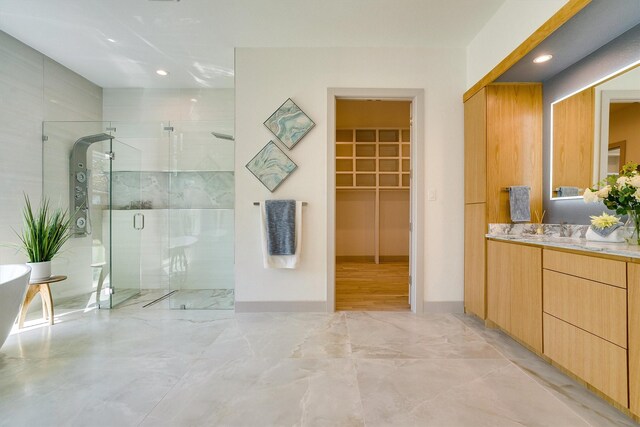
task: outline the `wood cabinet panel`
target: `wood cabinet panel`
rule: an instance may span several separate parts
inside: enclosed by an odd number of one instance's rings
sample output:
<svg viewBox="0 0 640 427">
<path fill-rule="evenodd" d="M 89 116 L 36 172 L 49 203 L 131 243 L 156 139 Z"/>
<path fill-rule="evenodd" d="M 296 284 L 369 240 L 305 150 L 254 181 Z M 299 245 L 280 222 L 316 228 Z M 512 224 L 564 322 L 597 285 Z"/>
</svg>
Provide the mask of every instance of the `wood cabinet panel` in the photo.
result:
<svg viewBox="0 0 640 427">
<path fill-rule="evenodd" d="M 379 230 L 380 239 L 379 244 L 379 250 L 380 256 L 390 256 L 394 257 L 403 256 L 409 257 L 410 239 L 410 194 L 408 189 L 406 190 L 380 190 L 379 199 L 379 213 L 380 217 Z"/>
<path fill-rule="evenodd" d="M 487 87 L 487 132 L 487 212 L 488 223 L 511 223 L 508 194 L 503 188 L 518 185 L 528 185 L 531 189 L 531 211 L 542 212 L 542 85 L 538 83 L 529 84 L 495 84 Z"/>
<path fill-rule="evenodd" d="M 594 97 L 595 89 L 591 87 L 553 105 L 553 185 L 554 189 L 560 186 L 573 186 L 582 189 L 589 187 L 592 183 L 593 148 L 594 142 Z"/>
<path fill-rule="evenodd" d="M 626 263 L 622 261 L 608 259 L 590 256 L 545 249 L 543 253 L 543 268 L 599 282 L 605 283 L 623 288 L 626 288 Z"/>
<path fill-rule="evenodd" d="M 629 373 L 629 408 L 635 415 L 640 416 L 640 265 L 629 263 L 628 266 L 628 332 L 629 336 L 628 345 Z"/>
<path fill-rule="evenodd" d="M 545 313 L 543 316 L 544 320 L 544 354 L 617 402 L 624 406 L 628 405 L 627 384 L 627 350 Z"/>
<path fill-rule="evenodd" d="M 542 253 L 540 248 L 508 243 L 489 241 L 487 247 L 487 308 L 488 318 L 514 336 L 537 351 L 542 353 Z"/>
<path fill-rule="evenodd" d="M 508 259 L 514 267 L 507 267 L 513 269 L 512 274 L 513 280 L 511 284 L 512 288 L 510 293 L 511 299 L 511 332 L 514 336 L 530 346 L 539 353 L 543 352 L 542 307 L 542 252 L 540 248 L 521 246 L 513 251 L 513 258 Z"/>
<path fill-rule="evenodd" d="M 485 288 L 485 264 L 486 256 L 485 247 L 486 221 L 486 204 L 482 203 L 465 205 L 464 238 L 464 302 L 465 312 L 471 312 L 482 319 L 486 319 Z"/>
<path fill-rule="evenodd" d="M 627 348 L 627 294 L 624 289 L 544 269 L 543 274 L 543 308 L 545 312 L 609 341 L 614 343 L 623 348 Z"/>
<path fill-rule="evenodd" d="M 374 190 L 337 190 L 336 195 L 336 256 L 345 257 L 368 257 L 372 259 L 375 255 L 375 221 L 376 195 Z"/>
<path fill-rule="evenodd" d="M 491 241 L 487 241 L 487 318 L 502 328 L 507 331 L 511 331 L 511 283 L 512 279 L 511 274 L 511 269 L 503 268 L 510 262 L 509 258 L 510 248 L 517 245 Z"/>
<path fill-rule="evenodd" d="M 486 201 L 486 91 L 483 89 L 464 104 L 464 129 L 465 151 L 464 161 L 465 181 L 465 203 L 480 203 Z"/>
</svg>

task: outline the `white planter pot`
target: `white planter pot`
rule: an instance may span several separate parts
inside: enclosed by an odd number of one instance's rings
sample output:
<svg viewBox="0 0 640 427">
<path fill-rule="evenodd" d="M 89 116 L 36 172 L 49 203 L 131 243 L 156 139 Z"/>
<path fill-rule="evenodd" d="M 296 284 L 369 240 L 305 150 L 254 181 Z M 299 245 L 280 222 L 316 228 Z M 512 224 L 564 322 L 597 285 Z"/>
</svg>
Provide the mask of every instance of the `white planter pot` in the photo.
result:
<svg viewBox="0 0 640 427">
<path fill-rule="evenodd" d="M 51 261 L 44 261 L 46 262 L 30 263 L 26 264 L 31 267 L 31 274 L 30 281 L 35 281 L 45 279 L 51 277 Z"/>
</svg>

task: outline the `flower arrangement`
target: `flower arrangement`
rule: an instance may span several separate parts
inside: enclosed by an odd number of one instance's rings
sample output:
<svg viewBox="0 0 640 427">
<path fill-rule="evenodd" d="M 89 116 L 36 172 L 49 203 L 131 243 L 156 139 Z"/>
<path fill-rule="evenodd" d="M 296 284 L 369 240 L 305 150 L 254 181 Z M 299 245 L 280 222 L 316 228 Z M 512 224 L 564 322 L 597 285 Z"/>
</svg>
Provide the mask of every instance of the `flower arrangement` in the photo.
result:
<svg viewBox="0 0 640 427">
<path fill-rule="evenodd" d="M 592 226 L 599 229 L 606 229 L 614 226 L 620 224 L 619 218 L 613 215 L 610 215 L 604 212 L 599 216 L 590 216 Z"/>
<path fill-rule="evenodd" d="M 640 229 L 640 171 L 637 163 L 633 162 L 628 162 L 623 167 L 619 175 L 612 175 L 599 182 L 594 188 L 586 188 L 583 195 L 585 203 L 590 203 L 602 201 L 607 208 L 614 211 L 619 215 L 629 215 L 629 220 L 633 222 L 635 240 L 640 246 L 640 235 L 637 230 Z"/>
</svg>

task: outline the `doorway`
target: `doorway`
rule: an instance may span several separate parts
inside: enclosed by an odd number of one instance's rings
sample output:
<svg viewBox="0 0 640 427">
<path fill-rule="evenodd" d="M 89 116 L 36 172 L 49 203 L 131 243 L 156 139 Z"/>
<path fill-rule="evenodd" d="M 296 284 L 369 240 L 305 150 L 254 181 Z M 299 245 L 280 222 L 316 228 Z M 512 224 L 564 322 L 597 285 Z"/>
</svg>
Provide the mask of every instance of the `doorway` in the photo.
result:
<svg viewBox="0 0 640 427">
<path fill-rule="evenodd" d="M 411 310 L 410 285 L 411 160 L 411 100 L 353 99 L 338 99 L 336 103 L 335 128 L 335 310 L 374 311 L 407 311 Z"/>
</svg>

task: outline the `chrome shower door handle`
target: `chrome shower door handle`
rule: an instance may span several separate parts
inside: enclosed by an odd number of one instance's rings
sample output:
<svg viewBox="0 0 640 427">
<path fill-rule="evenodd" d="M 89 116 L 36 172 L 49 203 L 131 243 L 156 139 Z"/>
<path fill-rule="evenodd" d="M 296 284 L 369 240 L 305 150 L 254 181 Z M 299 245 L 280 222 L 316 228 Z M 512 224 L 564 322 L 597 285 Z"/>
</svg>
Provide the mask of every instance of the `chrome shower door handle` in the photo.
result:
<svg viewBox="0 0 640 427">
<path fill-rule="evenodd" d="M 144 229 L 145 225 L 145 218 L 143 214 L 141 213 L 137 213 L 133 215 L 133 228 L 137 230 L 141 230 Z M 139 217 L 140 221 L 137 220 Z"/>
</svg>

